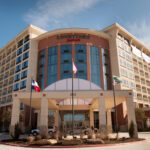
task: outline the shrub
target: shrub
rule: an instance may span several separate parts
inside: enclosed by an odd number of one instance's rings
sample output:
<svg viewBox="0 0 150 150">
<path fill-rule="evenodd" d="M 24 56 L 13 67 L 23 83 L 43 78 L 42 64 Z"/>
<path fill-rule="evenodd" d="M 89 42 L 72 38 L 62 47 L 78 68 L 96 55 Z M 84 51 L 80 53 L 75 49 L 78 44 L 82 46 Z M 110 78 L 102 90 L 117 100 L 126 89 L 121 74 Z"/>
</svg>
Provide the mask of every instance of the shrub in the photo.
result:
<svg viewBox="0 0 150 150">
<path fill-rule="evenodd" d="M 13 139 L 18 140 L 20 136 L 21 132 L 21 130 L 19 126 L 19 123 L 17 123 L 16 125 L 15 123 L 14 134 L 15 135 L 11 135 Z"/>
<path fill-rule="evenodd" d="M 129 135 L 132 139 L 134 136 L 134 124 L 132 120 L 131 123 L 130 122 L 128 133 L 129 131 Z"/>
</svg>

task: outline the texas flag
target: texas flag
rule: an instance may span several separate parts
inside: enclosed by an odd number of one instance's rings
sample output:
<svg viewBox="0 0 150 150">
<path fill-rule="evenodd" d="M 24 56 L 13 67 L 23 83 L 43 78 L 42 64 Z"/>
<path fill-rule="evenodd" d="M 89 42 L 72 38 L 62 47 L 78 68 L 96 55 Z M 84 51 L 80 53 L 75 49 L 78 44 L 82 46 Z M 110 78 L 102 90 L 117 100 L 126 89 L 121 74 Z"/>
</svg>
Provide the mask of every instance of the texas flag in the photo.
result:
<svg viewBox="0 0 150 150">
<path fill-rule="evenodd" d="M 76 64 L 75 66 L 73 59 L 72 61 L 72 65 L 73 73 L 76 74 L 77 70 Z"/>
<path fill-rule="evenodd" d="M 33 80 L 32 81 L 32 87 L 36 92 L 40 92 L 41 91 L 39 86 L 37 82 Z"/>
</svg>

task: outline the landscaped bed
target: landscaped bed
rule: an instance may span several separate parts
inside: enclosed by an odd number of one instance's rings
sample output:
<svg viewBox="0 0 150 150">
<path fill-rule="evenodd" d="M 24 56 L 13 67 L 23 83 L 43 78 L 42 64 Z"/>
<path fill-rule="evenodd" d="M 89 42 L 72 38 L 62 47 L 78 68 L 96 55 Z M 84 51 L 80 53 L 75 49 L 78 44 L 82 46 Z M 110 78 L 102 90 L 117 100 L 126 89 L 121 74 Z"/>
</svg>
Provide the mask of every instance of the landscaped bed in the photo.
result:
<svg viewBox="0 0 150 150">
<path fill-rule="evenodd" d="M 23 139 L 19 139 L 21 133 L 18 125 L 15 126 L 15 130 L 13 136 L 11 133 L 11 135 L 13 139 L 5 140 L 1 141 L 2 144 L 13 145 L 18 146 L 29 147 L 50 146 L 48 147 L 55 146 L 59 147 L 66 146 L 80 146 L 85 147 L 91 145 L 91 146 L 102 145 L 106 145 L 131 142 L 140 141 L 145 139 L 137 138 L 134 137 L 138 137 L 135 131 L 134 125 L 132 121 L 129 128 L 129 134 L 130 138 L 126 138 L 126 137 L 119 138 L 118 134 L 116 134 L 116 137 L 111 137 L 108 133 L 106 129 L 105 130 L 101 130 L 95 129 L 92 127 L 85 131 L 86 130 L 81 131 L 80 135 L 67 135 L 64 133 L 57 130 L 52 134 L 48 135 L 50 134 L 41 133 L 41 135 L 35 135 L 37 136 L 30 135 Z"/>
<path fill-rule="evenodd" d="M 84 147 L 89 146 L 95 146 L 106 145 L 122 143 L 132 142 L 141 141 L 145 139 L 137 138 L 128 138 L 122 137 L 124 138 L 114 139 L 116 138 L 110 139 L 104 139 L 106 140 L 98 139 L 66 139 L 58 140 L 58 141 L 54 139 L 42 139 L 30 142 L 26 139 L 22 139 L 16 140 L 12 139 L 6 140 L 1 141 L 0 143 L 3 144 L 15 146 L 28 147 L 60 147 L 64 146 L 67 147 L 72 146 L 76 147 L 80 145 L 80 146 Z"/>
</svg>

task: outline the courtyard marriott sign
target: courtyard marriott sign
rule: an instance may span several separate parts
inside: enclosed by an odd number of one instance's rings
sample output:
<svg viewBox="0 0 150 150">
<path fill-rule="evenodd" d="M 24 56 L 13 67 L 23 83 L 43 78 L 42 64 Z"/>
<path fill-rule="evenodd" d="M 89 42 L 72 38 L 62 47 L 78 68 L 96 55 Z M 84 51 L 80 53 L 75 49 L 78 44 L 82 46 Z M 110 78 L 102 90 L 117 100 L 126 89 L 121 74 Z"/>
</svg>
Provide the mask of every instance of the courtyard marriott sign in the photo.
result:
<svg viewBox="0 0 150 150">
<path fill-rule="evenodd" d="M 80 41 L 80 39 L 89 39 L 90 37 L 90 35 L 86 34 L 59 34 L 61 35 L 57 35 L 57 39 L 60 40 L 65 39 L 69 42 L 78 41 Z"/>
</svg>

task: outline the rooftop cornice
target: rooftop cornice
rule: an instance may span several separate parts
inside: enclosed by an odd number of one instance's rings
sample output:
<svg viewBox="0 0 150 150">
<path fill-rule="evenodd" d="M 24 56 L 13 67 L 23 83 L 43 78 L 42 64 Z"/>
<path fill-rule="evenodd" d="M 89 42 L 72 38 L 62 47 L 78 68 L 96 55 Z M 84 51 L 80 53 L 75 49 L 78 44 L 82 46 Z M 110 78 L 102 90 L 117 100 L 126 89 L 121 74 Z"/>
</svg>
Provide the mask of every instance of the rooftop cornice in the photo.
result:
<svg viewBox="0 0 150 150">
<path fill-rule="evenodd" d="M 106 39 L 108 39 L 111 37 L 109 35 L 103 32 L 96 30 L 89 29 L 83 28 L 66 28 L 64 29 L 58 29 L 47 32 L 42 34 L 35 38 L 36 40 L 40 40 L 49 36 L 52 36 L 58 34 L 75 33 L 82 33 L 96 35 L 102 37 Z"/>
<path fill-rule="evenodd" d="M 115 29 L 116 29 L 120 32 L 118 33 L 123 33 L 125 37 L 132 41 L 132 44 L 135 44 L 137 46 L 150 52 L 150 48 L 145 45 L 144 43 L 139 40 L 133 35 L 129 32 L 123 27 L 119 24 L 117 23 L 115 23 L 107 27 L 100 31 L 102 31 L 106 33 Z"/>
<path fill-rule="evenodd" d="M 17 38 L 19 38 L 23 33 L 24 35 L 24 33 L 29 31 L 29 33 L 31 29 L 32 30 L 33 29 L 38 31 L 42 33 L 46 32 L 46 30 L 40 28 L 31 24 L 29 25 L 25 28 L 22 30 L 24 31 L 22 31 L 18 34 L 11 40 L 5 45 L 3 46 L 5 47 L 0 48 L 0 52 L 1 51 L 6 48 L 10 45 L 15 42 Z"/>
</svg>

